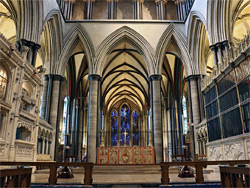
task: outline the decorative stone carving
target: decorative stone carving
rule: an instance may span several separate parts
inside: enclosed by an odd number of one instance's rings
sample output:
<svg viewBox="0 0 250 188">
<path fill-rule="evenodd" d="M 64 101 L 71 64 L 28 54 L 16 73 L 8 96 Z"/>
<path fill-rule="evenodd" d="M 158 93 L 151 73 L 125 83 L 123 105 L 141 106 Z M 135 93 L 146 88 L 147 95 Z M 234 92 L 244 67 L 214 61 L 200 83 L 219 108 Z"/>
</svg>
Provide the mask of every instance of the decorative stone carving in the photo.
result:
<svg viewBox="0 0 250 188">
<path fill-rule="evenodd" d="M 246 142 L 247 153 L 248 159 L 250 159 L 250 140 Z"/>
<path fill-rule="evenodd" d="M 37 161 L 50 161 L 50 155 L 48 154 L 38 154 L 37 157 Z"/>
<path fill-rule="evenodd" d="M 33 148 L 31 147 L 18 145 L 16 151 L 16 156 L 19 157 L 26 157 L 31 158 L 33 154 Z"/>
<path fill-rule="evenodd" d="M 208 151 L 209 159 L 209 160 L 214 161 L 222 160 L 222 153 L 221 146 L 216 146 L 218 147 L 209 147 L 209 153 Z"/>
<path fill-rule="evenodd" d="M 226 145 L 225 146 L 225 160 L 244 160 L 244 158 L 243 147 L 241 143 L 231 143 Z"/>
<path fill-rule="evenodd" d="M 0 144 L 0 156 L 4 156 L 5 154 L 5 144 Z"/>
<path fill-rule="evenodd" d="M 32 128 L 33 126 L 29 124 L 23 122 L 19 122 L 17 127 L 19 128 L 22 127 L 26 128 L 31 134 L 33 129 Z"/>
</svg>

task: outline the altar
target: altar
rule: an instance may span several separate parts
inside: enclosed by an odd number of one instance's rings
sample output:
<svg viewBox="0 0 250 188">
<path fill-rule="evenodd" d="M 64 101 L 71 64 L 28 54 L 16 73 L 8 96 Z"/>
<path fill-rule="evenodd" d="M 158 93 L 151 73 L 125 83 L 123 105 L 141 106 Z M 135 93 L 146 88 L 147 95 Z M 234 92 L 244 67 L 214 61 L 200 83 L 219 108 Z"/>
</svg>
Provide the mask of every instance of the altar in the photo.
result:
<svg viewBox="0 0 250 188">
<path fill-rule="evenodd" d="M 155 158 L 154 147 L 98 147 L 97 150 L 97 164 L 155 164 Z"/>
</svg>

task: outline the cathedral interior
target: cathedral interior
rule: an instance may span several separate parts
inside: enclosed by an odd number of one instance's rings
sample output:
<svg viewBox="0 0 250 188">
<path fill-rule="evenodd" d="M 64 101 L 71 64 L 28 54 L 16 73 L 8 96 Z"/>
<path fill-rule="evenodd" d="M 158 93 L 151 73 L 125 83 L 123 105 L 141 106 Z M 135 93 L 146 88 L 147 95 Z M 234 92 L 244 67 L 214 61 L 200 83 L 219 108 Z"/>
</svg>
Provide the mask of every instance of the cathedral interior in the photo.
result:
<svg viewBox="0 0 250 188">
<path fill-rule="evenodd" d="M 238 160 L 250 160 L 250 4 L 250 0 L 98 0 L 0 0 L 0 153 L 1 161 L 42 161 L 46 162 L 55 161 L 63 162 L 67 161 L 90 162 L 97 164 L 156 164 L 178 160 L 178 156 L 185 156 L 189 161 L 193 161 L 196 155 L 206 156 L 207 161 Z"/>
</svg>

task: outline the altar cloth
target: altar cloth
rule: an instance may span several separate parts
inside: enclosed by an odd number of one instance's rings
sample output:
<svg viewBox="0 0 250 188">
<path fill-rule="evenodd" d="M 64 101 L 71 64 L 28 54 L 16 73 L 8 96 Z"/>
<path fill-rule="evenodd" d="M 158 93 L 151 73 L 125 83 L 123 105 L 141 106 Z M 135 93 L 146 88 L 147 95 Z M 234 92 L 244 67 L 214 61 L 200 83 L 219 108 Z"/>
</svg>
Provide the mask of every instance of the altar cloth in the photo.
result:
<svg viewBox="0 0 250 188">
<path fill-rule="evenodd" d="M 97 150 L 97 164 L 155 164 L 155 160 L 154 147 L 98 147 Z"/>
</svg>

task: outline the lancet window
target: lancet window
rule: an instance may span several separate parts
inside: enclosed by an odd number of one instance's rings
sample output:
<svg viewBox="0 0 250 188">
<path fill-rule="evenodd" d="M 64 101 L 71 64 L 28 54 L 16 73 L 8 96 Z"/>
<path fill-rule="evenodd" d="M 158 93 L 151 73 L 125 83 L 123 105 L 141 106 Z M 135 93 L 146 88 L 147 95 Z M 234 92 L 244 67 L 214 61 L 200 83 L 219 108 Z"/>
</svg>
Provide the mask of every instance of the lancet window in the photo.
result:
<svg viewBox="0 0 250 188">
<path fill-rule="evenodd" d="M 129 134 L 126 134 L 127 133 L 129 133 L 130 127 L 130 122 L 129 124 L 130 116 L 130 111 L 127 105 L 125 103 L 121 108 L 121 128 L 120 126 L 121 136 L 120 143 L 123 147 L 123 145 L 126 145 L 124 144 L 129 145 Z M 126 137 L 126 143 L 125 142 L 125 135 Z M 124 132 L 126 131 L 126 133 Z"/>
<path fill-rule="evenodd" d="M 110 125 L 111 129 L 110 128 L 111 133 L 110 137 L 111 141 L 111 146 L 139 146 L 140 144 L 140 129 L 139 112 L 136 110 L 131 110 L 129 106 L 127 104 L 123 104 L 120 108 L 120 111 L 118 113 L 115 109 L 111 111 L 110 121 Z M 126 140 L 125 138 L 126 135 Z"/>
<path fill-rule="evenodd" d="M 132 119 L 133 126 L 133 145 L 136 146 L 134 145 L 139 145 L 139 115 L 137 111 L 136 110 L 134 111 L 133 112 L 132 116 L 133 120 Z"/>
<path fill-rule="evenodd" d="M 117 144 L 118 128 L 117 120 L 118 116 L 116 111 L 114 110 L 111 115 L 111 146 L 116 146 Z"/>
</svg>

